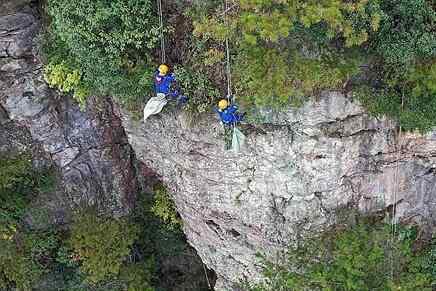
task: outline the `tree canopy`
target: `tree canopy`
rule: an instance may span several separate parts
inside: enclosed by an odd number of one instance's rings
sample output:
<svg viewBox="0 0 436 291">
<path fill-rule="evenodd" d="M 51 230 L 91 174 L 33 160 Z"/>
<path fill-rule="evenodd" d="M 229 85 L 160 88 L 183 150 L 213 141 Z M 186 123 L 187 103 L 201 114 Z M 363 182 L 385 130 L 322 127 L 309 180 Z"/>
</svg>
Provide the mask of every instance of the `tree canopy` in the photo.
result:
<svg viewBox="0 0 436 291">
<path fill-rule="evenodd" d="M 192 103 L 186 108 L 201 112 L 220 94 L 225 94 L 224 70 L 225 52 L 224 40 L 228 39 L 230 43 L 234 91 L 243 105 L 250 107 L 277 107 L 301 105 L 307 98 L 325 90 L 352 90 L 359 93 L 354 95 L 375 114 L 386 114 L 401 121 L 403 128 L 427 130 L 436 124 L 433 115 L 426 105 L 434 99 L 434 64 L 436 56 L 436 13 L 431 0 L 324 0 L 320 1 L 286 0 L 228 0 L 227 11 L 221 1 L 194 1 L 190 6 L 182 3 L 167 4 L 165 15 L 165 35 L 172 64 L 181 73 L 185 91 L 193 95 Z M 151 92 L 153 66 L 158 63 L 157 54 L 158 32 L 157 9 L 150 0 L 107 1 L 49 0 L 47 5 L 51 21 L 47 49 L 50 63 L 46 70 L 46 78 L 52 86 L 71 93 L 83 105 L 88 94 L 113 95 L 123 104 L 135 104 Z M 179 22 L 180 17 L 186 25 Z"/>
</svg>

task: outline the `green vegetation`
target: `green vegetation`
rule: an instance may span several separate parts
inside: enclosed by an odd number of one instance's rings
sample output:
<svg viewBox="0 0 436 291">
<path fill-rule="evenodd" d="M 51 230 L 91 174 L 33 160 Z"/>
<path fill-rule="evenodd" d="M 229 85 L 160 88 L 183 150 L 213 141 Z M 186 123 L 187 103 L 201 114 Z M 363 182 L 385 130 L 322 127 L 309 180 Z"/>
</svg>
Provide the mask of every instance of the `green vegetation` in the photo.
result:
<svg viewBox="0 0 436 291">
<path fill-rule="evenodd" d="M 214 7 L 205 14 L 201 14 L 194 24 L 194 35 L 222 43 L 227 36 L 231 41 L 235 57 L 235 78 L 238 95 L 253 105 L 270 105 L 277 106 L 289 104 L 290 102 L 300 104 L 303 97 L 323 89 L 332 88 L 339 88 L 358 70 L 359 59 L 348 58 L 352 53 L 351 47 L 360 45 L 367 41 L 370 33 L 378 29 L 382 12 L 375 1 L 318 1 L 244 1 L 233 1 L 240 8 L 230 11 L 227 24 L 222 16 L 223 6 Z"/>
<path fill-rule="evenodd" d="M 120 277 L 122 281 L 126 283 L 127 291 L 153 291 L 155 290 L 150 284 L 153 278 L 153 274 L 151 272 L 153 269 L 153 261 L 149 260 L 148 262 L 142 263 L 132 264 L 121 269 Z"/>
<path fill-rule="evenodd" d="M 141 230 L 139 237 L 135 244 L 137 249 L 145 258 L 154 258 L 154 285 L 158 291 L 177 290 L 193 290 L 204 291 L 208 290 L 201 261 L 195 256 L 193 251 L 186 242 L 186 238 L 180 228 L 181 224 L 179 218 L 177 225 L 163 222 L 162 218 L 157 216 L 152 209 L 156 207 L 156 196 L 158 191 L 162 191 L 166 197 L 164 200 L 169 199 L 167 192 L 162 183 L 158 183 L 153 189 L 153 195 L 145 193 L 140 193 L 138 197 L 138 203 L 132 218 L 134 222 Z M 172 216 L 176 218 L 177 214 L 172 207 Z M 164 204 L 173 206 L 173 202 L 167 201 Z M 189 269 L 185 267 L 189 265 Z"/>
<path fill-rule="evenodd" d="M 25 212 L 27 206 L 30 201 L 38 192 L 51 190 L 53 182 L 53 174 L 49 169 L 38 171 L 33 168 L 30 154 L 24 153 L 9 157 L 0 157 L 0 238 L 6 238 L 13 237 L 16 232 Z"/>
<path fill-rule="evenodd" d="M 31 184 L 30 175 L 31 169 L 31 161 L 29 156 L 25 154 L 10 158 L 0 158 L 0 237 L 6 239 L 13 236 L 15 234 L 19 221 L 24 214 L 24 210 L 29 200 Z"/>
<path fill-rule="evenodd" d="M 32 165 L 32 157 L 26 153 L 11 157 L 0 157 L 0 290 L 39 290 L 38 285 L 48 280 L 53 281 L 49 276 L 60 277 L 59 282 L 55 281 L 56 290 L 72 290 L 153 291 L 152 283 L 154 270 L 152 259 L 136 262 L 131 262 L 127 259 L 133 244 L 137 239 L 139 230 L 136 224 L 130 222 L 125 219 L 114 219 L 99 217 L 93 212 L 81 211 L 75 220 L 70 230 L 59 229 L 46 223 L 43 229 L 31 229 L 22 220 L 29 211 L 29 203 L 43 191 L 51 191 L 55 182 L 54 173 L 50 170 L 35 170 Z"/>
<path fill-rule="evenodd" d="M 264 1 L 237 0 L 229 2 L 230 9 L 227 24 L 222 14 L 223 5 L 198 5 L 193 14 L 194 34 L 209 44 L 210 55 L 216 56 L 224 54 L 221 44 L 227 36 L 232 44 L 234 68 L 234 80 L 238 97 L 242 98 L 248 108 L 255 106 L 269 106 L 278 107 L 290 104 L 299 105 L 309 96 L 326 89 L 342 89 L 347 83 L 360 92 L 357 97 L 377 115 L 388 115 L 399 120 L 404 128 L 426 130 L 435 125 L 433 105 L 436 94 L 434 88 L 434 66 L 436 59 L 436 13 L 430 0 L 403 0 L 399 1 L 385 0 L 325 1 Z M 370 73 L 361 71 L 360 65 L 369 65 Z M 367 82 L 352 82 L 365 74 Z"/>
<path fill-rule="evenodd" d="M 189 96 L 189 102 L 187 105 L 188 110 L 194 113 L 200 113 L 208 111 L 214 103 L 214 101 L 218 99 L 220 95 L 219 91 L 213 86 L 212 82 L 208 79 L 206 75 L 200 72 L 189 68 L 185 68 L 181 66 L 176 66 L 174 69 L 179 84 L 183 90 L 185 95 Z"/>
<path fill-rule="evenodd" d="M 435 126 L 435 102 L 436 90 L 435 86 L 436 74 L 436 33 L 434 29 L 436 22 L 436 11 L 431 6 L 431 2 L 423 0 L 399 1 L 383 0 L 381 6 L 384 12 L 378 33 L 373 36 L 369 44 L 369 48 L 375 55 L 378 61 L 373 64 L 374 75 L 371 82 L 379 85 L 370 87 L 367 85 L 358 92 L 357 96 L 369 109 L 373 113 L 377 115 L 387 115 L 396 118 L 406 130 L 418 129 L 422 131 L 428 130 Z"/>
<path fill-rule="evenodd" d="M 152 291 L 156 290 L 151 286 L 154 276 L 154 262 L 153 258 L 141 261 L 135 261 L 130 258 L 133 246 L 139 235 L 139 229 L 136 224 L 126 219 L 117 219 L 100 216 L 93 210 L 88 209 L 80 211 L 76 216 L 70 230 L 66 233 L 56 235 L 58 243 L 51 253 L 52 262 L 47 272 L 52 274 L 61 273 L 61 278 L 57 285 L 64 286 L 62 290 L 92 290 L 131 291 Z M 52 246 L 56 244 L 47 243 L 48 237 L 45 233 L 45 245 Z"/>
<path fill-rule="evenodd" d="M 43 270 L 40 260 L 48 250 L 49 246 L 43 243 L 39 237 L 32 237 L 30 233 L 23 227 L 22 222 L 26 209 L 32 197 L 36 195 L 42 189 L 48 190 L 50 187 L 50 171 L 38 171 L 33 168 L 30 154 L 23 153 L 10 157 L 0 157 L 0 287 L 5 289 L 14 286 L 19 290 L 31 290 L 33 284 L 41 277 Z"/>
<path fill-rule="evenodd" d="M 50 86 L 54 88 L 58 88 L 61 92 L 66 93 L 73 92 L 73 97 L 79 104 L 83 108 L 86 104 L 86 97 L 88 93 L 81 85 L 81 75 L 79 71 L 74 69 L 70 69 L 65 63 L 66 62 L 62 62 L 58 64 L 50 64 L 45 67 L 44 76 L 46 81 Z"/>
<path fill-rule="evenodd" d="M 133 102 L 149 93 L 150 85 L 148 74 L 153 70 L 152 61 L 150 54 L 157 41 L 157 23 L 150 0 L 109 1 L 99 0 L 95 1 L 67 0 L 49 0 L 47 4 L 48 12 L 51 18 L 45 50 L 50 63 L 48 71 L 53 75 L 50 79 L 57 79 L 51 84 L 59 86 L 65 93 L 73 88 L 80 101 L 84 102 L 83 96 L 88 92 L 99 95 L 114 95 L 126 103 Z M 147 77 L 144 81 L 144 73 Z"/>
<path fill-rule="evenodd" d="M 153 195 L 139 194 L 137 207 L 132 215 L 117 219 L 99 215 L 95 211 L 88 209 L 77 209 L 77 213 L 70 225 L 56 226 L 47 221 L 34 228 L 24 223 L 24 218 L 38 210 L 30 203 L 45 191 L 53 190 L 55 179 L 53 171 L 33 169 L 31 155 L 26 153 L 18 155 L 0 158 L 0 290 L 35 291 L 49 290 L 70 291 L 156 291 L 173 290 L 184 284 L 193 290 L 204 290 L 206 284 L 201 263 L 192 254 L 183 234 L 180 230 L 181 223 L 169 194 L 161 183 L 156 186 Z M 181 267 L 188 261 L 192 269 L 186 270 Z"/>
<path fill-rule="evenodd" d="M 174 203 L 171 199 L 167 190 L 162 184 L 159 184 L 154 187 L 154 202 L 151 211 L 154 215 L 162 220 L 168 228 L 172 230 L 179 229 L 182 227 L 182 221 L 178 215 Z"/>
<path fill-rule="evenodd" d="M 35 261 L 30 258 L 26 250 L 20 249 L 17 244 L 13 240 L 13 236 L 6 239 L 4 237 L 0 239 L 0 288 L 5 289 L 14 286 L 19 290 L 31 290 L 33 285 L 40 277 L 42 271 Z"/>
<path fill-rule="evenodd" d="M 413 251 L 413 244 L 416 239 L 416 230 L 409 228 L 403 228 L 393 241 L 390 226 L 362 223 L 343 229 L 336 229 L 300 243 L 295 247 L 291 248 L 287 254 L 285 261 L 278 264 L 267 261 L 264 265 L 264 274 L 267 279 L 264 283 L 253 285 L 245 288 L 252 291 L 271 290 L 377 290 L 426 290 L 431 291 L 436 285 L 435 267 L 436 263 L 436 245 L 431 246 L 425 250 Z"/>
<path fill-rule="evenodd" d="M 382 57 L 384 63 L 394 66 L 402 66 L 401 70 L 411 65 L 415 65 L 418 60 L 424 60 L 435 57 L 436 51 L 436 34 L 434 30 L 436 22 L 436 12 L 432 6 L 432 1 L 420 0 L 382 0 L 380 5 L 384 12 L 378 33 L 374 35 L 370 43 L 372 48 L 378 55 Z"/>
<path fill-rule="evenodd" d="M 31 159 L 29 155 L 25 154 L 21 154 L 13 157 L 4 158 L 6 157 L 0 157 L 0 188 L 3 192 L 8 189 L 12 189 L 20 186 L 21 185 L 28 185 L 30 181 L 28 176 L 32 168 Z"/>
<path fill-rule="evenodd" d="M 226 38 L 230 39 L 234 93 L 249 112 L 255 107 L 266 107 L 300 106 L 307 98 L 325 90 L 342 90 L 346 88 L 357 92 L 356 97 L 376 115 L 386 115 L 398 119 L 404 128 L 409 130 L 418 129 L 424 131 L 436 125 L 433 110 L 426 105 L 434 103 L 435 92 L 436 32 L 436 13 L 430 0 L 328 0 L 318 1 L 264 0 L 231 0 L 226 18 L 223 13 L 223 2 L 210 1 L 197 1 L 188 6 L 178 2 L 166 6 L 165 14 L 167 50 L 182 87 L 190 99 L 187 109 L 193 113 L 203 113 L 221 96 L 225 95 L 225 48 L 223 43 Z M 156 46 L 158 42 L 157 12 L 151 0 L 108 1 L 49 0 L 47 4 L 50 20 L 45 48 L 49 63 L 46 69 L 46 78 L 51 85 L 66 93 L 71 92 L 79 103 L 83 105 L 88 94 L 115 96 L 126 108 L 139 114 L 144 98 L 151 94 L 152 74 L 158 60 Z M 370 68 L 362 71 L 362 66 Z"/>
<path fill-rule="evenodd" d="M 92 283 L 96 283 L 118 276 L 122 265 L 126 257 L 130 253 L 130 249 L 137 236 L 138 229 L 124 221 L 112 219 L 104 219 L 99 217 L 93 213 L 85 213 L 77 217 L 71 229 L 71 236 L 69 239 L 69 243 L 76 257 L 81 263 L 80 270 L 87 275 L 87 280 Z"/>
</svg>

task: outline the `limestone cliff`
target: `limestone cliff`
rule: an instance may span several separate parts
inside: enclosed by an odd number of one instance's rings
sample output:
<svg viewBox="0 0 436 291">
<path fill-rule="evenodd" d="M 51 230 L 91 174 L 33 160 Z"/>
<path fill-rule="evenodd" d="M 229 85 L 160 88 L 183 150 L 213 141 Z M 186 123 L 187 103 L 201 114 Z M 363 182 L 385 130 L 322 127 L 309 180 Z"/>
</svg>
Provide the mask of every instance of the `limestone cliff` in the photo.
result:
<svg viewBox="0 0 436 291">
<path fill-rule="evenodd" d="M 133 164 L 133 152 L 126 138 L 120 120 L 114 112 L 111 99 L 91 98 L 87 111 L 82 111 L 67 98 L 60 96 L 48 87 L 43 78 L 42 66 L 36 50 L 39 20 L 32 9 L 23 8 L 20 12 L 13 12 L 0 18 L 0 104 L 8 117 L 29 129 L 33 139 L 41 143 L 44 149 L 60 169 L 63 186 L 71 207 L 83 204 L 91 205 L 104 204 L 104 208 L 116 215 L 126 214 L 133 207 L 137 185 Z M 5 7 L 15 7 L 13 4 Z"/>
<path fill-rule="evenodd" d="M 375 213 L 392 210 L 392 206 L 396 204 L 396 220 L 413 220 L 434 227 L 436 222 L 436 136 L 430 135 L 423 137 L 404 134 L 399 138 L 393 124 L 387 120 L 380 120 L 369 117 L 359 105 L 340 93 L 326 93 L 317 101 L 311 101 L 299 109 L 289 109 L 279 114 L 260 113 L 269 122 L 244 128 L 248 138 L 246 148 L 239 154 L 224 150 L 223 131 L 217 119 L 208 114 L 199 119 L 193 127 L 189 127 L 185 112 L 173 111 L 149 119 L 146 124 L 134 122 L 126 112 L 123 121 L 131 144 L 140 160 L 156 171 L 170 188 L 184 223 L 184 229 L 189 241 L 197 250 L 204 262 L 218 274 L 217 290 L 235 290 L 234 283 L 244 278 L 259 279 L 258 259 L 254 256 L 258 252 L 267 254 L 272 258 L 282 251 L 300 235 L 309 232 L 316 232 L 335 222 L 335 210 L 346 208 L 354 208 L 366 213 Z"/>
</svg>

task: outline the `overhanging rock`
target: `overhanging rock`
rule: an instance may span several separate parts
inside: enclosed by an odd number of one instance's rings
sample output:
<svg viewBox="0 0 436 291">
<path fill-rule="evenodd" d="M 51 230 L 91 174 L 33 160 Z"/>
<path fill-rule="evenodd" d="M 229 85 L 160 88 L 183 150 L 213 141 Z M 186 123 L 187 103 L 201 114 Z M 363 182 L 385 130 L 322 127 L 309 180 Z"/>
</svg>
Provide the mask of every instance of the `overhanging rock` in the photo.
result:
<svg viewBox="0 0 436 291">
<path fill-rule="evenodd" d="M 159 174 L 170 189 L 184 223 L 184 229 L 189 241 L 196 249 L 206 264 L 217 272 L 218 278 L 216 290 L 237 290 L 234 284 L 247 277 L 251 281 L 261 279 L 257 252 L 264 253 L 271 257 L 284 250 L 301 233 L 316 232 L 335 222 L 335 210 L 346 207 L 351 207 L 367 213 L 376 213 L 397 204 L 397 219 L 411 219 L 434 226 L 436 209 L 436 137 L 431 135 L 424 137 L 404 134 L 399 141 L 393 122 L 369 117 L 359 105 L 340 93 L 328 91 L 317 101 L 310 101 L 301 108 L 274 114 L 263 113 L 266 123 L 244 129 L 247 137 L 245 150 L 238 154 L 224 150 L 223 132 L 217 120 L 211 115 L 205 115 L 198 119 L 192 127 L 188 126 L 187 115 L 179 110 L 151 117 L 146 124 L 134 121 L 125 111 L 122 120 L 130 142 L 140 160 Z"/>
</svg>

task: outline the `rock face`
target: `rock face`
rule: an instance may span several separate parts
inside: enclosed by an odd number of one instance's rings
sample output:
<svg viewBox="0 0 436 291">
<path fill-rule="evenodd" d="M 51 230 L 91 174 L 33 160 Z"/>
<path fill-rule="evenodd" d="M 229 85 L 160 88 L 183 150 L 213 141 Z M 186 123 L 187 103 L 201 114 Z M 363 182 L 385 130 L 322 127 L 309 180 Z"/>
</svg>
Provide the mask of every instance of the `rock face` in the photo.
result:
<svg viewBox="0 0 436 291">
<path fill-rule="evenodd" d="M 21 9 L 26 7 L 29 3 L 30 5 L 31 0 L 16 0 L 10 1 L 4 0 L 0 2 L 0 16 L 9 15 L 7 14 L 12 14 Z"/>
<path fill-rule="evenodd" d="M 238 154 L 224 150 L 223 131 L 214 116 L 202 116 L 191 129 L 183 112 L 175 111 L 150 118 L 146 124 L 134 122 L 126 112 L 123 120 L 130 142 L 140 160 L 158 173 L 171 190 L 179 212 L 184 220 L 184 229 L 189 241 L 196 249 L 207 266 L 215 270 L 218 277 L 216 290 L 237 290 L 235 283 L 244 278 L 251 280 L 260 280 L 258 260 L 254 255 L 258 252 L 265 253 L 272 258 L 303 233 L 316 232 L 335 222 L 337 209 L 353 208 L 365 213 L 374 213 L 393 210 L 395 205 L 395 219 L 412 220 L 432 227 L 436 226 L 436 136 L 418 137 L 403 134 L 398 138 L 394 125 L 388 121 L 371 118 L 361 108 L 340 93 L 331 92 L 325 94 L 317 101 L 308 102 L 304 107 L 276 114 L 261 113 L 264 123 L 255 127 L 245 127 L 247 138 L 245 150 Z"/>
<path fill-rule="evenodd" d="M 25 8 L 16 13 L 12 8 L 24 5 L 26 1 L 5 1 L 10 13 L 0 17 L 0 90 L 1 120 L 7 116 L 30 130 L 32 138 L 40 143 L 60 170 L 62 182 L 68 200 L 67 204 L 71 207 L 79 205 L 96 205 L 115 215 L 124 215 L 130 211 L 134 202 L 137 185 L 133 163 L 133 153 L 126 137 L 119 118 L 113 109 L 111 99 L 91 98 L 86 112 L 82 111 L 67 98 L 63 98 L 47 87 L 43 79 L 42 65 L 35 50 L 36 37 L 39 30 L 39 21 L 30 9 Z"/>
</svg>

